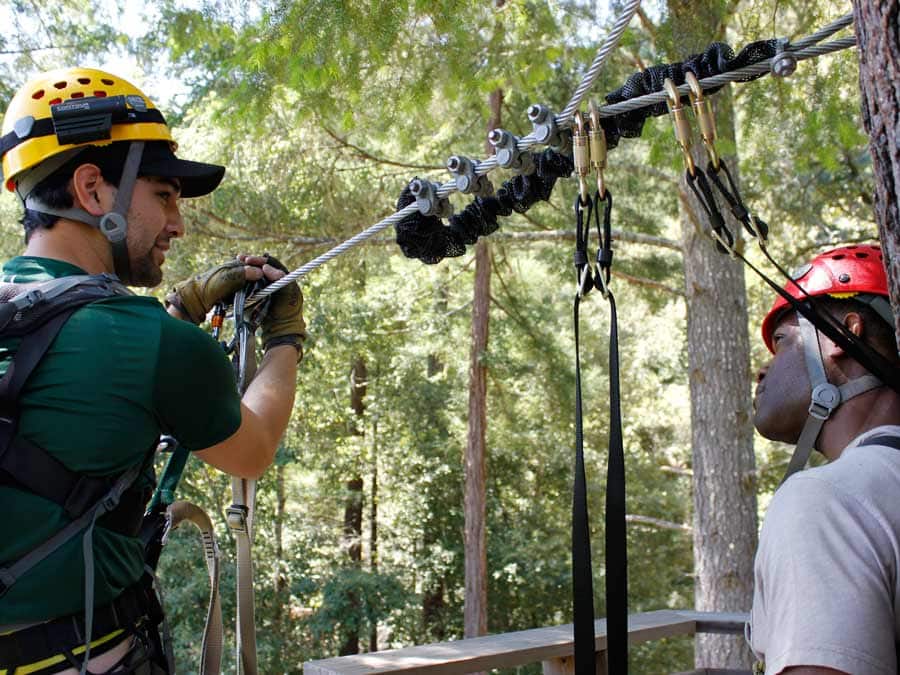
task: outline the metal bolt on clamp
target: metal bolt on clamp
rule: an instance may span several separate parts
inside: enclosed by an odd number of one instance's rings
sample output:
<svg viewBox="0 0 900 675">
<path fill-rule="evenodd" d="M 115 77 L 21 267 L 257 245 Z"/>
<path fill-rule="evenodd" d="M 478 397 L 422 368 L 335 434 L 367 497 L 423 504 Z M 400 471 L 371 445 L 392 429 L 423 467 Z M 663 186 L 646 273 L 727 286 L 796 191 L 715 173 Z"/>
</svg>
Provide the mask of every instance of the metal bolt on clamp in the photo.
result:
<svg viewBox="0 0 900 675">
<path fill-rule="evenodd" d="M 416 178 L 409 185 L 410 192 L 416 199 L 416 205 L 422 215 L 429 216 L 436 216 L 439 218 L 446 218 L 453 214 L 453 208 L 448 199 L 439 197 L 438 192 L 440 186 L 427 180 Z"/>
</svg>

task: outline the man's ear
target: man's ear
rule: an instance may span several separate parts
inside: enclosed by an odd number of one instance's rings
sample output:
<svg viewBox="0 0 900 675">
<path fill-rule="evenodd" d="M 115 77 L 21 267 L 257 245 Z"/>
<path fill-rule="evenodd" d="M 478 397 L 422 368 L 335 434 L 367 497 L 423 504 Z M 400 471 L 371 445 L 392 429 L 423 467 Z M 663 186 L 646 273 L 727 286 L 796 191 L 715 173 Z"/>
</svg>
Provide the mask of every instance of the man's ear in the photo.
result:
<svg viewBox="0 0 900 675">
<path fill-rule="evenodd" d="M 854 335 L 860 338 L 864 336 L 865 328 L 865 321 L 861 314 L 857 312 L 847 312 L 844 316 L 842 320 L 843 325 Z M 826 338 L 822 347 L 831 357 L 846 356 L 846 350 L 841 346 Z"/>
<path fill-rule="evenodd" d="M 75 169 L 70 184 L 75 208 L 80 208 L 95 216 L 101 216 L 110 210 L 103 205 L 108 198 L 109 186 L 103 178 L 100 168 L 93 164 L 87 163 L 79 166 Z"/>
</svg>

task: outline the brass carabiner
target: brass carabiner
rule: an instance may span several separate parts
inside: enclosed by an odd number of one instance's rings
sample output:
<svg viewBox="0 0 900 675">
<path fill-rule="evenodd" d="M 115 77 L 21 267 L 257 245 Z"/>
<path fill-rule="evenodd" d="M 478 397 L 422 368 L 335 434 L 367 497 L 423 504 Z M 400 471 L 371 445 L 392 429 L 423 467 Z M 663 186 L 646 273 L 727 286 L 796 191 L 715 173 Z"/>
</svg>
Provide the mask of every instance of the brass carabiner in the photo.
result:
<svg viewBox="0 0 900 675">
<path fill-rule="evenodd" d="M 600 121 L 600 110 L 593 100 L 589 102 L 590 125 L 589 137 L 590 157 L 591 165 L 597 173 L 597 186 L 599 197 L 604 200 L 606 194 L 604 172 L 607 166 L 608 148 L 604 130 Z"/>
<path fill-rule="evenodd" d="M 696 167 L 690 151 L 692 144 L 692 134 L 690 124 L 686 116 L 680 100 L 680 95 L 674 83 L 670 78 L 666 78 L 663 85 L 667 95 L 667 104 L 673 123 L 676 140 L 681 148 L 686 168 L 692 177 L 696 175 Z"/>
<path fill-rule="evenodd" d="M 709 99 L 704 97 L 702 88 L 695 74 L 690 71 L 685 71 L 685 79 L 690 88 L 688 94 L 690 100 L 699 124 L 702 140 L 711 163 L 714 169 L 718 170 L 720 163 L 720 159 L 715 146 L 715 142 L 717 137 L 715 120 Z"/>
<path fill-rule="evenodd" d="M 582 204 L 588 204 L 588 191 L 586 178 L 590 171 L 590 160 L 588 142 L 588 136 L 586 131 L 583 117 L 581 111 L 574 112 L 575 132 L 573 135 L 573 158 L 575 171 L 578 177 L 581 200 Z"/>
</svg>

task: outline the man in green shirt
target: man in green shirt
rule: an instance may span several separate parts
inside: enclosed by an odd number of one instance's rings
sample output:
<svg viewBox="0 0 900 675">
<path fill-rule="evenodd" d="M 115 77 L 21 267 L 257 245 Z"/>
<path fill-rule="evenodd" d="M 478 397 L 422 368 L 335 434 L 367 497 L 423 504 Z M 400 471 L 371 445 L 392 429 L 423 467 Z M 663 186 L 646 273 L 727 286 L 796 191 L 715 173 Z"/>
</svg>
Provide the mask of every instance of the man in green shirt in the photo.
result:
<svg viewBox="0 0 900 675">
<path fill-rule="evenodd" d="M 244 256 L 176 286 L 164 307 L 154 299 L 120 292 L 75 310 L 25 383 L 17 400 L 17 436 L 40 448 L 77 476 L 116 477 L 137 466 L 143 469 L 128 494 L 145 504 L 151 479 L 143 470 L 160 434 L 170 434 L 207 463 L 237 477 L 256 478 L 270 465 L 293 408 L 296 371 L 305 335 L 300 289 L 293 283 L 274 293 L 261 329 L 265 356 L 243 397 L 238 394 L 230 364 L 217 343 L 197 326 L 216 302 L 227 300 L 249 280 L 277 280 L 284 272 L 262 256 Z M 126 285 L 157 286 L 171 240 L 185 234 L 178 199 L 209 194 L 223 178 L 224 167 L 180 160 L 164 119 L 141 91 L 119 77 L 101 71 L 75 68 L 48 73 L 27 84 L 12 101 L 4 119 L 0 151 L 6 186 L 23 200 L 26 250 L 3 266 L 3 282 L 16 286 L 77 275 L 116 274 Z M 133 524 L 112 513 L 98 519 L 90 539 L 74 535 L 16 578 L 9 577 L 0 600 L 0 675 L 79 672 L 166 673 L 159 654 L 152 600 L 143 584 L 144 552 Z M 0 522 L 0 575 L 73 522 L 65 507 L 27 489 L 0 469 L 0 507 L 7 516 Z M 19 343 L 0 334 L 0 373 L 7 370 Z M 92 542 L 92 557 L 83 551 L 83 541 Z M 84 629 L 89 619 L 103 631 Z"/>
</svg>

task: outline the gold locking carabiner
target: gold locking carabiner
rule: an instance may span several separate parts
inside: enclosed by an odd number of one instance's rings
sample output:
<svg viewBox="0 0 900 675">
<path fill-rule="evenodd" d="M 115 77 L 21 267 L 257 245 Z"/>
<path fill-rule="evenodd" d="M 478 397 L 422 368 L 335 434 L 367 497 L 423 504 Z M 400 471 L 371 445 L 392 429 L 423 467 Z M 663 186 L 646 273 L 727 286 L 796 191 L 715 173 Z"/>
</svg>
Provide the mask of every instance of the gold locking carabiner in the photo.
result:
<svg viewBox="0 0 900 675">
<path fill-rule="evenodd" d="M 690 88 L 688 94 L 690 100 L 699 124 L 702 140 L 711 164 L 715 170 L 719 170 L 720 159 L 715 146 L 715 142 L 717 137 L 715 120 L 709 99 L 705 98 L 700 84 L 695 74 L 690 71 L 685 71 L 685 79 Z"/>
<path fill-rule="evenodd" d="M 589 105 L 590 123 L 589 139 L 590 155 L 590 162 L 597 174 L 597 188 L 600 199 L 606 199 L 606 190 L 604 172 L 607 166 L 608 148 L 604 130 L 600 122 L 600 111 L 594 101 L 590 101 Z"/>
<path fill-rule="evenodd" d="M 680 95 L 674 83 L 670 78 L 666 78 L 663 85 L 667 95 L 667 104 L 673 123 L 676 140 L 681 148 L 687 170 L 692 177 L 696 175 L 696 167 L 691 153 L 692 135 L 690 124 L 685 114 L 684 108 L 680 100 Z"/>
<path fill-rule="evenodd" d="M 584 205 L 588 204 L 589 198 L 586 178 L 590 171 L 590 160 L 588 142 L 588 136 L 586 131 L 583 117 L 580 110 L 574 112 L 575 131 L 573 134 L 573 158 L 575 171 L 578 177 L 581 202 Z"/>
</svg>

